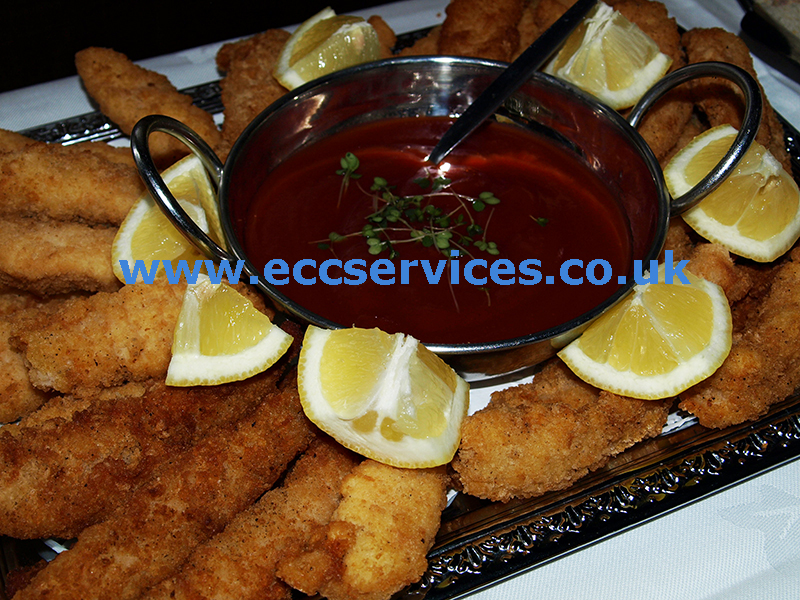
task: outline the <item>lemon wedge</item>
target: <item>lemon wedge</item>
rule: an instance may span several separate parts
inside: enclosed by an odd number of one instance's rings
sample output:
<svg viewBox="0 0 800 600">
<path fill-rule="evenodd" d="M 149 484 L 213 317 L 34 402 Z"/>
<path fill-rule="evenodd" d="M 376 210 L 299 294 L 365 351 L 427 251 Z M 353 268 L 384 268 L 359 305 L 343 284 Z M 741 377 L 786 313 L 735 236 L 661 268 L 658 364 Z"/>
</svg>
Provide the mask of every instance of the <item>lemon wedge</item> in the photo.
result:
<svg viewBox="0 0 800 600">
<path fill-rule="evenodd" d="M 412 337 L 401 334 L 392 335 L 376 329 L 358 329 L 327 330 L 309 326 L 305 335 L 298 366 L 298 385 L 302 406 L 309 419 L 347 448 L 380 462 L 398 467 L 422 468 L 445 464 L 451 460 L 460 442 L 461 426 L 468 408 L 469 386 L 447 364 Z"/>
<path fill-rule="evenodd" d="M 682 217 L 693 229 L 708 240 L 719 243 L 735 254 L 761 262 L 771 262 L 786 252 L 800 237 L 800 192 L 793 178 L 761 144 L 754 142 L 731 176 L 693 208 L 685 212 Z M 672 158 L 665 170 L 665 179 L 670 192 L 675 198 L 683 194 L 703 178 L 722 158 L 731 146 L 738 132 L 730 124 L 712 128 L 696 137 Z"/>
<path fill-rule="evenodd" d="M 685 271 L 689 284 L 681 283 L 676 277 L 672 283 L 664 282 L 664 264 L 659 269 L 659 282 L 636 286 L 629 296 L 596 319 L 581 336 L 560 351 L 558 355 L 578 377 L 599 388 L 621 395 L 642 399 L 660 399 L 674 396 L 711 375 L 722 363 L 730 352 L 732 337 L 731 312 L 725 294 L 719 286 Z"/>
<path fill-rule="evenodd" d="M 673 59 L 660 51 L 658 45 L 637 26 L 605 3 L 599 2 L 596 6 L 570 36 L 556 55 L 545 67 L 544 71 L 568 82 L 597 97 L 612 108 L 618 110 L 633 106 L 649 88 L 667 73 Z"/>
<path fill-rule="evenodd" d="M 172 355 L 166 379 L 167 385 L 178 386 L 213 385 L 242 380 L 264 371 L 276 362 L 290 347 L 292 340 L 291 336 L 273 324 L 267 316 L 256 309 L 250 300 L 225 283 L 213 284 L 207 276 L 200 274 L 197 283 L 187 286 L 173 338 Z"/>
<path fill-rule="evenodd" d="M 299 26 L 286 43 L 276 64 L 273 74 L 279 83 L 290 90 L 319 77 L 354 65 L 379 59 L 381 55 L 381 49 L 377 33 L 370 24 L 360 17 L 338 15 L 330 8 L 325 8 Z"/>
<path fill-rule="evenodd" d="M 186 260 L 189 264 L 205 258 L 172 224 L 162 212 L 148 192 L 134 203 L 115 236 L 112 247 L 112 268 L 118 279 L 124 283 L 133 283 L 125 279 L 120 261 L 125 259 L 131 269 L 137 260 L 143 260 L 149 269 L 153 260 Z M 180 205 L 202 230 L 220 243 L 222 239 L 221 229 L 214 189 L 206 171 L 199 158 L 192 154 L 173 164 L 160 175 Z M 140 272 L 136 281 L 141 282 L 143 278 Z M 159 264 L 158 273 L 163 273 L 163 267 Z"/>
</svg>

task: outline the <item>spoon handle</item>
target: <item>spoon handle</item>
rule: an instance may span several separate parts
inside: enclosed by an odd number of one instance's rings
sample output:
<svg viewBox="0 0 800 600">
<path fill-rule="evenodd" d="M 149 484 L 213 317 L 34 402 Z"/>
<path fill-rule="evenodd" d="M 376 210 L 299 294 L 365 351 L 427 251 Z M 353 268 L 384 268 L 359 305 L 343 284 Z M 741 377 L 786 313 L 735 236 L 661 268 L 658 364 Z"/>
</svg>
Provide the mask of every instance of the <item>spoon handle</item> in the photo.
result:
<svg viewBox="0 0 800 600">
<path fill-rule="evenodd" d="M 514 61 L 479 95 L 445 133 L 435 147 L 428 158 L 429 162 L 439 164 L 445 156 L 487 118 L 492 115 L 503 102 L 527 80 L 534 72 L 538 70 L 566 39 L 595 5 L 597 0 L 579 0 L 571 7 Z"/>
</svg>

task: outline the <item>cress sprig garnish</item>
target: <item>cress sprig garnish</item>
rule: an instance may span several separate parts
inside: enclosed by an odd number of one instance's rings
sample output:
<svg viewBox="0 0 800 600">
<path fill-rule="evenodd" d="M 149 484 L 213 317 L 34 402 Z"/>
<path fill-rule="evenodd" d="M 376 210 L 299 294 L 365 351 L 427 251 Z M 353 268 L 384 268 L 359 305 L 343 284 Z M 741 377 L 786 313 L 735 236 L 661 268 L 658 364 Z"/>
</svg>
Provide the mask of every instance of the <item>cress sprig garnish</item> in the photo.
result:
<svg viewBox="0 0 800 600">
<path fill-rule="evenodd" d="M 487 230 L 494 208 L 501 201 L 491 192 L 486 191 L 473 198 L 458 193 L 451 189 L 451 179 L 432 176 L 413 180 L 422 193 L 406 196 L 397 195 L 394 191 L 395 187 L 382 177 L 375 177 L 368 191 L 359 186 L 373 202 L 374 212 L 366 216 L 366 223 L 361 230 L 344 234 L 331 232 L 328 237 L 330 244 L 354 237 L 364 237 L 370 254 L 375 255 L 387 251 L 390 259 L 398 256 L 396 245 L 414 242 L 430 247 L 449 257 L 452 249 L 456 249 L 467 255 L 471 255 L 468 248 L 472 246 L 491 255 L 499 255 L 497 243 L 486 238 Z M 347 191 L 350 181 L 362 177 L 357 171 L 361 163 L 354 154 L 349 152 L 340 160 L 341 168 L 335 172 L 343 178 L 340 188 L 339 203 Z M 457 206 L 450 210 L 437 205 L 435 199 L 445 197 L 457 199 Z M 472 214 L 484 211 L 489 206 L 490 211 L 485 227 L 478 224 Z M 323 248 L 330 248 L 326 241 L 318 245 Z"/>
<path fill-rule="evenodd" d="M 341 168 L 336 171 L 336 174 L 343 177 L 341 184 L 337 206 L 348 189 L 350 180 L 360 178 L 361 174 L 355 173 L 360 164 L 359 159 L 352 153 L 348 152 L 340 160 Z"/>
</svg>

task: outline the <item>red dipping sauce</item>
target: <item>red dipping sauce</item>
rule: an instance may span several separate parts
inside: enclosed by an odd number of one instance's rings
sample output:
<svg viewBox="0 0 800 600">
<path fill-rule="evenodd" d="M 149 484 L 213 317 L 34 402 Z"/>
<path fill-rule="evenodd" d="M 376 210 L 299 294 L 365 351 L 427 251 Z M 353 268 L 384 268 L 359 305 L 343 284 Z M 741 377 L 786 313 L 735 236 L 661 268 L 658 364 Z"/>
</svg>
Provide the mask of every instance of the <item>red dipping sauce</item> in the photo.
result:
<svg viewBox="0 0 800 600">
<path fill-rule="evenodd" d="M 283 259 L 291 270 L 277 290 L 304 308 L 343 326 L 378 327 L 387 332 L 403 332 L 431 344 L 481 343 L 510 339 L 556 327 L 592 309 L 620 288 L 618 276 L 632 277 L 631 235 L 625 214 L 605 184 L 569 151 L 543 136 L 516 126 L 489 122 L 462 142 L 437 168 L 426 162 L 426 157 L 453 120 L 436 117 L 419 117 L 380 121 L 347 129 L 297 151 L 266 176 L 249 206 L 247 218 L 238 234 L 245 252 L 259 271 L 272 259 Z M 369 197 L 374 176 L 383 178 L 402 196 L 430 193 L 414 182 L 417 178 L 445 177 L 452 181 L 448 189 L 466 198 L 477 198 L 482 192 L 491 191 L 500 203 L 470 214 L 485 231 L 485 240 L 496 242 L 498 254 L 491 255 L 471 244 L 460 251 L 460 256 L 444 269 L 438 283 L 430 283 L 421 265 L 427 259 L 434 273 L 445 255 L 418 242 L 410 243 L 408 229 L 391 233 L 397 256 L 382 266 L 382 285 L 370 278 L 370 266 L 379 259 L 389 259 L 388 252 L 370 255 L 365 237 L 357 236 L 319 248 L 332 231 L 342 235 L 362 231 L 369 215 L 382 206 Z M 358 278 L 333 265 L 326 274 L 337 286 L 322 282 L 318 269 L 327 259 L 363 260 L 364 283 L 347 285 Z M 360 179 L 352 179 L 341 197 L 340 159 L 349 152 L 358 156 Z M 459 210 L 459 200 L 452 194 L 423 200 L 447 211 Z M 316 266 L 304 266 L 300 273 L 316 283 L 304 286 L 293 277 L 291 269 L 300 260 L 314 260 Z M 590 274 L 597 282 L 608 270 L 609 282 L 598 286 L 587 280 L 586 265 L 600 259 L 606 265 Z M 562 264 L 572 258 L 584 264 L 571 266 L 565 274 L 583 283 L 572 285 L 563 280 Z M 473 259 L 484 259 L 487 264 L 473 263 L 472 281 L 487 280 L 483 285 L 469 283 L 463 267 Z M 491 279 L 490 267 L 500 259 L 496 280 Z M 454 231 L 467 233 L 463 226 Z"/>
</svg>

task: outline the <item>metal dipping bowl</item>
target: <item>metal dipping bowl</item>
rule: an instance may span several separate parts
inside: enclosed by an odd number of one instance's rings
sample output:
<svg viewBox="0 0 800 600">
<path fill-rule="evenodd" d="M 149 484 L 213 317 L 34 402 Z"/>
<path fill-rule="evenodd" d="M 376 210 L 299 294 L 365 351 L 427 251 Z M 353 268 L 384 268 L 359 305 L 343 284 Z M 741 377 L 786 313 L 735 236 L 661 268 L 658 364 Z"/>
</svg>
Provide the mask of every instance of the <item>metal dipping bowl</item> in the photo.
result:
<svg viewBox="0 0 800 600">
<path fill-rule="evenodd" d="M 237 236 L 238 222 L 246 217 L 248 203 L 261 183 L 263 175 L 301 147 L 346 128 L 383 119 L 418 116 L 458 116 L 507 65 L 478 59 L 447 57 L 416 57 L 390 59 L 346 69 L 297 88 L 264 110 L 241 134 L 223 165 L 210 148 L 190 129 L 173 119 L 157 115 L 147 116 L 136 125 L 131 140 L 135 161 L 149 191 L 170 220 L 201 251 L 214 260 L 245 261 L 245 275 L 258 277 L 258 287 L 282 310 L 301 322 L 334 329 L 341 326 L 302 307 L 264 279 L 260 269 L 249 261 Z M 657 259 L 664 245 L 669 219 L 694 205 L 729 175 L 755 138 L 762 112 L 761 96 L 755 80 L 743 70 L 725 63 L 700 63 L 677 70 L 655 85 L 632 111 L 627 120 L 591 96 L 560 80 L 537 73 L 521 86 L 497 112 L 504 117 L 533 128 L 570 149 L 610 187 L 628 216 L 632 236 L 634 261 Z M 671 200 L 655 155 L 635 129 L 649 108 L 667 91 L 688 80 L 708 76 L 723 77 L 736 83 L 743 91 L 746 107 L 743 123 L 735 142 L 720 164 L 685 196 Z M 467 378 L 474 379 L 509 373 L 541 362 L 578 336 L 592 320 L 630 293 L 635 284 L 629 276 L 629 282 L 601 304 L 563 324 L 512 339 L 502 339 L 488 343 L 444 344 L 431 340 L 421 340 Z M 219 209 L 227 250 L 215 243 L 186 214 L 164 184 L 149 154 L 148 137 L 155 131 L 166 132 L 185 142 L 200 158 L 218 187 Z M 325 293 L 336 294 L 335 287 Z"/>
</svg>

